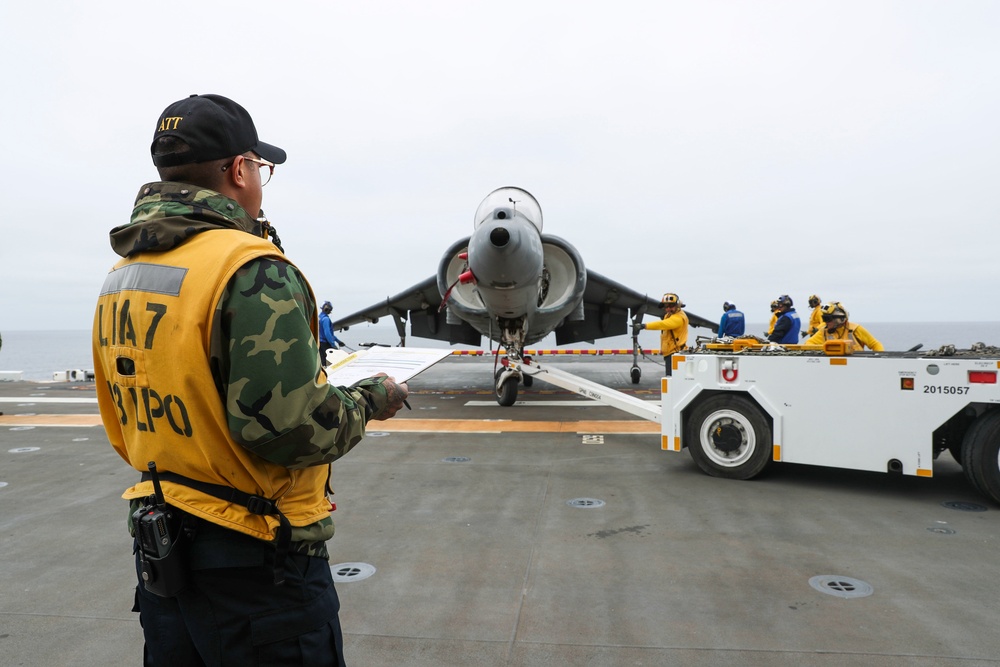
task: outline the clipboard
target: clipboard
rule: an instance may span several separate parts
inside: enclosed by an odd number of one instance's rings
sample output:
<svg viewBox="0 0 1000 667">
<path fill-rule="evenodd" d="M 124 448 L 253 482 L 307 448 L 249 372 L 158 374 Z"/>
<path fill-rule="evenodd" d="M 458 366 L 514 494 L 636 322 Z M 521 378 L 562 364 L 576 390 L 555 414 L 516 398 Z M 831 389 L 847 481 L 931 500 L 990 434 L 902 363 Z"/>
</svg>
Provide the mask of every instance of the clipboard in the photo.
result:
<svg viewBox="0 0 1000 667">
<path fill-rule="evenodd" d="M 451 354 L 451 350 L 446 348 L 388 347 L 377 346 L 347 354 L 337 350 L 329 350 L 326 357 L 330 363 L 324 370 L 327 376 L 328 383 L 337 386 L 349 386 L 380 373 L 384 373 L 399 383 L 405 382 Z"/>
</svg>

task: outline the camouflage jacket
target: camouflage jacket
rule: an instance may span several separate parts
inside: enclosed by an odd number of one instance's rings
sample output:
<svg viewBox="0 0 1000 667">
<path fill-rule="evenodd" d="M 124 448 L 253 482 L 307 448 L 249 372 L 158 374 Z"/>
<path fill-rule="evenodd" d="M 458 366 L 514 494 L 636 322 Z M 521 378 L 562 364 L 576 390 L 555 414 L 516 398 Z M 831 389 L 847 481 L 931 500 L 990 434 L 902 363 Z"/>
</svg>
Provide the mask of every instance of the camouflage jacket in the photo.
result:
<svg viewBox="0 0 1000 667">
<path fill-rule="evenodd" d="M 387 397 L 380 378 L 367 379 L 350 388 L 332 386 L 318 380 L 321 369 L 317 343 L 309 324 L 316 316 L 316 306 L 296 268 L 272 257 L 250 261 L 234 275 L 217 305 L 211 327 L 210 365 L 221 403 L 225 405 L 230 434 L 236 442 L 270 462 L 290 468 L 329 464 L 345 454 L 363 438 L 366 422 L 386 408 Z M 129 224 L 110 230 L 111 246 L 123 258 L 138 252 L 167 252 L 199 232 L 220 228 L 237 229 L 262 237 L 261 225 L 233 200 L 214 191 L 162 181 L 141 187 Z M 335 532 L 331 517 L 311 525 L 292 529 L 295 550 L 326 557 L 325 543 Z M 268 350 L 278 350 L 281 354 L 258 354 Z"/>
</svg>

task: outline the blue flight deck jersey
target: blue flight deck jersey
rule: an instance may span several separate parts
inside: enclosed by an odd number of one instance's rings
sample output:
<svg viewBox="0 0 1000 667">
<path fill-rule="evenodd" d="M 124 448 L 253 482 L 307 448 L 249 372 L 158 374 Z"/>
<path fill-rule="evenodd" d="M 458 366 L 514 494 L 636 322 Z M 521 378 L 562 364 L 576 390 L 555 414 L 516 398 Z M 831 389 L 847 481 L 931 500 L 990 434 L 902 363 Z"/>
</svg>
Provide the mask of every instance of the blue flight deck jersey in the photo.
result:
<svg viewBox="0 0 1000 667">
<path fill-rule="evenodd" d="M 720 321 L 718 332 L 719 337 L 727 336 L 734 337 L 743 335 L 745 331 L 745 325 L 744 314 L 740 311 L 735 309 L 724 313 Z"/>
</svg>

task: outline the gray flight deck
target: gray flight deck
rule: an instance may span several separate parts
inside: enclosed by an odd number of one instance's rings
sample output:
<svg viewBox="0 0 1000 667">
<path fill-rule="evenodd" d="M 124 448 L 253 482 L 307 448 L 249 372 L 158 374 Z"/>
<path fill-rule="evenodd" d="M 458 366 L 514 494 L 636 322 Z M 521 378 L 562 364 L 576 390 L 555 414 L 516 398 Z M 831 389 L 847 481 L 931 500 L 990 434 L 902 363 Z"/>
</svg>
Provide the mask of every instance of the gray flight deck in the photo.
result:
<svg viewBox="0 0 1000 667">
<path fill-rule="evenodd" d="M 936 461 L 932 480 L 780 464 L 761 479 L 741 483 L 702 475 L 687 453 L 661 452 L 656 432 L 628 433 L 628 427 L 655 425 L 538 382 L 520 394 L 525 403 L 502 409 L 491 401 L 492 360 L 469 357 L 447 359 L 412 381 L 411 410 L 388 422 L 370 424 L 371 435 L 334 467 L 337 533 L 329 545 L 337 578 L 348 663 L 354 667 L 703 665 L 766 666 L 1000 666 L 1000 509 L 974 493 L 948 453 Z M 132 604 L 134 577 L 121 492 L 138 478 L 114 453 L 95 420 L 94 383 L 0 383 L 0 634 L 0 665 L 77 666 L 141 665 L 142 635 Z M 545 357 L 542 362 L 657 401 L 660 364 L 644 361 L 641 385 L 628 383 L 629 358 Z M 816 428 L 834 428 L 851 438 L 851 415 L 834 415 Z"/>
</svg>

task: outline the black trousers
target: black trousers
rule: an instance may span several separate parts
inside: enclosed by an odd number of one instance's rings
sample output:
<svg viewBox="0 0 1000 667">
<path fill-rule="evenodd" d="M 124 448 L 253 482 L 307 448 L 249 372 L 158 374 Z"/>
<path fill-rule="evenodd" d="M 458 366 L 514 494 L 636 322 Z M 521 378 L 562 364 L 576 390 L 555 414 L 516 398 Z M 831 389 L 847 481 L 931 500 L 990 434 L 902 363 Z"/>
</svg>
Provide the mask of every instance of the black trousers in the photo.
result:
<svg viewBox="0 0 1000 667">
<path fill-rule="evenodd" d="M 326 559 L 290 553 L 284 564 L 285 583 L 274 585 L 274 570 L 268 559 L 270 544 L 199 521 L 204 527 L 197 530 L 191 544 L 191 584 L 175 598 L 162 598 L 146 591 L 140 579 L 136 591 L 136 606 L 145 638 L 144 665 L 148 667 L 261 667 L 298 665 L 313 667 L 344 667 L 342 631 L 339 620 L 339 599 L 333 584 L 329 563 Z"/>
</svg>

